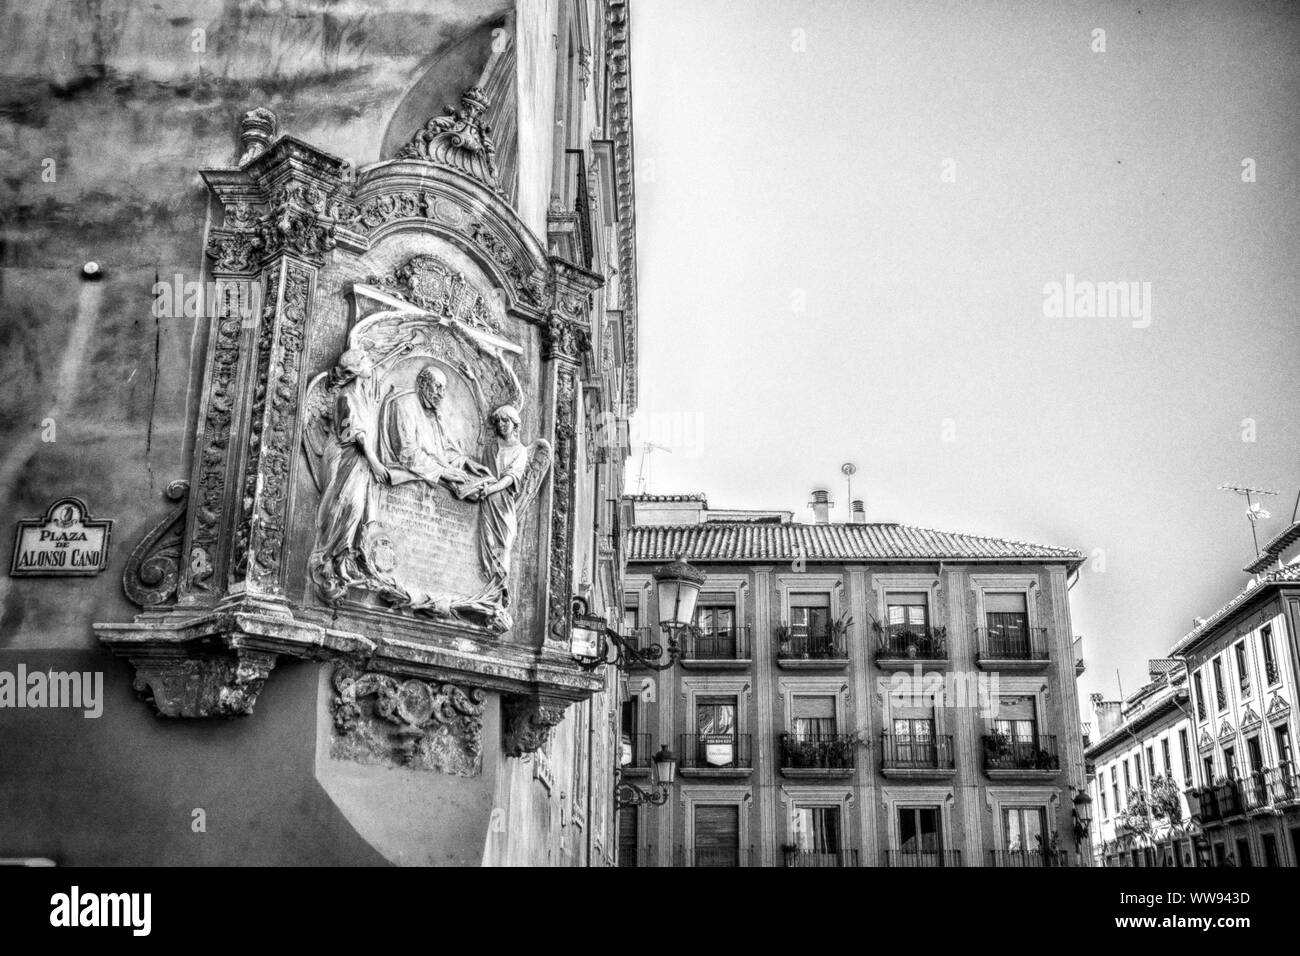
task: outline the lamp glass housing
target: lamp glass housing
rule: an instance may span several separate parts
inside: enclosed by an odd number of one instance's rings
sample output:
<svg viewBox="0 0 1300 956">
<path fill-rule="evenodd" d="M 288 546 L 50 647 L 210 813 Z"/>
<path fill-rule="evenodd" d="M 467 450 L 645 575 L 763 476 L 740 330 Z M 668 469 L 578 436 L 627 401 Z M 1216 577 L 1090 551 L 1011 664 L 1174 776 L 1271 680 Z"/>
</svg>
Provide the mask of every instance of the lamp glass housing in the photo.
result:
<svg viewBox="0 0 1300 956">
<path fill-rule="evenodd" d="M 705 580 L 705 575 L 681 559 L 657 569 L 654 574 L 657 590 L 659 617 L 660 622 L 681 627 L 693 624 L 696 603 Z"/>
<path fill-rule="evenodd" d="M 671 786 L 675 780 L 678 758 L 665 743 L 653 759 L 656 784 Z"/>
</svg>

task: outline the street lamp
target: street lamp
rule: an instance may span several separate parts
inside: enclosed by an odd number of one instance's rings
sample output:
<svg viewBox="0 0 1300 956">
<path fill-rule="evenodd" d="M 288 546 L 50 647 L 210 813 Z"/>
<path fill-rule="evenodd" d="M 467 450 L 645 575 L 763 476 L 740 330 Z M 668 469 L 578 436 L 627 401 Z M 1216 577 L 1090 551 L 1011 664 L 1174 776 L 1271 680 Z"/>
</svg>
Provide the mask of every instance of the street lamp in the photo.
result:
<svg viewBox="0 0 1300 956">
<path fill-rule="evenodd" d="M 621 767 L 615 769 L 615 810 L 647 804 L 661 806 L 667 802 L 675 777 L 678 758 L 665 743 L 652 759 L 654 770 L 654 789 L 649 791 L 632 782 L 623 779 L 623 772 Z"/>
<path fill-rule="evenodd" d="M 1079 789 L 1073 800 L 1074 833 L 1077 844 L 1081 844 L 1088 836 L 1092 819 L 1092 799 L 1085 789 Z"/>
<path fill-rule="evenodd" d="M 574 597 L 573 631 L 571 641 L 571 652 L 584 670 L 591 670 L 612 664 L 623 670 L 630 670 L 634 664 L 650 670 L 663 671 L 673 667 L 681 653 L 680 635 L 684 632 L 695 632 L 694 615 L 697 600 L 707 576 L 680 556 L 675 561 L 657 568 L 653 573 L 657 590 L 660 626 L 665 636 L 665 644 L 652 643 L 643 648 L 636 647 L 623 635 L 608 626 L 603 619 L 589 613 L 586 599 Z"/>
</svg>

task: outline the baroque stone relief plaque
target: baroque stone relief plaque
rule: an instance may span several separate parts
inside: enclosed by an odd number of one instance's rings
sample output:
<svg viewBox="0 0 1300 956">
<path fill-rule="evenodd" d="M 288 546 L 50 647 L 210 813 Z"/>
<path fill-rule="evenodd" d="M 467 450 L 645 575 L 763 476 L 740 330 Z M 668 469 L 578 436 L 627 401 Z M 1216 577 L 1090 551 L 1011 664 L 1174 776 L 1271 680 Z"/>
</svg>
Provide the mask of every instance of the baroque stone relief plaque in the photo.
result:
<svg viewBox="0 0 1300 956">
<path fill-rule="evenodd" d="M 321 495 L 309 568 L 318 598 L 330 605 L 379 602 L 390 607 L 435 618 L 480 625 L 500 634 L 511 629 L 511 561 L 520 521 L 551 469 L 551 445 L 542 438 L 524 444 L 519 433 L 528 411 L 513 364 L 523 349 L 500 334 L 501 309 L 466 277 L 431 255 L 409 259 L 392 277 L 354 287 L 356 297 L 369 300 L 334 368 L 316 377 L 308 388 L 304 444 L 313 480 Z"/>
<path fill-rule="evenodd" d="M 454 684 L 399 679 L 387 674 L 360 672 L 348 665 L 338 665 L 332 679 L 337 694 L 332 702 L 335 731 L 331 746 L 331 757 L 367 762 L 397 762 L 407 766 L 466 776 L 477 776 L 482 770 L 482 729 L 485 693 L 477 688 L 464 689 Z"/>
</svg>

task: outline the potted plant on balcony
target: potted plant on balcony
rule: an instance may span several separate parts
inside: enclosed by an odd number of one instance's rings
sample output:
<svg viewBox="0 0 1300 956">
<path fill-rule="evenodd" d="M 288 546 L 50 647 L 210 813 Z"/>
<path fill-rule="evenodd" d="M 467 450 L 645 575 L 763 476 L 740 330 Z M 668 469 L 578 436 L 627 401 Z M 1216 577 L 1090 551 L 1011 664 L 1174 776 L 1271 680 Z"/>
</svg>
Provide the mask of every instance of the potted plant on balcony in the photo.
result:
<svg viewBox="0 0 1300 956">
<path fill-rule="evenodd" d="M 834 657 L 839 653 L 847 654 L 847 634 L 853 623 L 853 619 L 846 614 L 829 624 L 830 643 L 825 652 L 826 658 Z"/>
<path fill-rule="evenodd" d="M 994 766 L 1006 760 L 1010 754 L 1010 738 L 1006 733 L 996 730 L 985 738 L 985 757 L 987 762 Z"/>
<path fill-rule="evenodd" d="M 789 624 L 785 622 L 781 622 L 775 629 L 774 633 L 778 644 L 778 656 L 781 658 L 787 658 L 791 656 L 791 646 L 792 630 Z"/>
</svg>

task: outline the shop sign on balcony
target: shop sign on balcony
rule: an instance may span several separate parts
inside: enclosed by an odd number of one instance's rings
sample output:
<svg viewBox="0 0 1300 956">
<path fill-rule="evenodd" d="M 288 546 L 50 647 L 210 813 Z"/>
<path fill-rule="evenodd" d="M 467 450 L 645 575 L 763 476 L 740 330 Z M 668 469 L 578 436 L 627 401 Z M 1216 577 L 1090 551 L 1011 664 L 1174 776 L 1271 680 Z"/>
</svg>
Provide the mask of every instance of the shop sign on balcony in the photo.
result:
<svg viewBox="0 0 1300 956">
<path fill-rule="evenodd" d="M 734 762 L 735 746 L 734 738 L 728 735 L 709 735 L 704 738 L 706 762 L 713 766 L 725 766 Z"/>
</svg>

